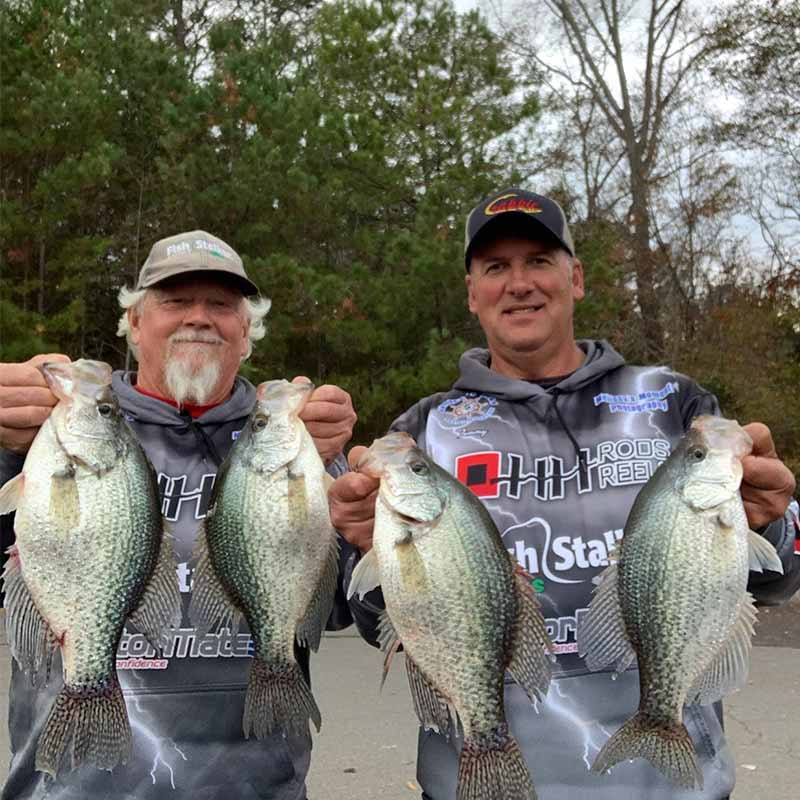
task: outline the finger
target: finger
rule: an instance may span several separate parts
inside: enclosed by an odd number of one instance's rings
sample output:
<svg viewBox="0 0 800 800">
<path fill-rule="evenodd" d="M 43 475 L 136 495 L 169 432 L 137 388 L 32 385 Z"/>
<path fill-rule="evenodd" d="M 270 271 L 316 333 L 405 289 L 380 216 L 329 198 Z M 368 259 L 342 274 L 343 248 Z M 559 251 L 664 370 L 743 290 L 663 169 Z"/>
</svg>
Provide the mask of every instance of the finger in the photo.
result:
<svg viewBox="0 0 800 800">
<path fill-rule="evenodd" d="M 744 426 L 744 429 L 752 439 L 753 445 L 752 456 L 759 456 L 771 458 L 777 458 L 774 442 L 769 428 L 761 422 L 754 422 Z"/>
<path fill-rule="evenodd" d="M 329 497 L 337 503 L 350 504 L 357 504 L 368 500 L 371 495 L 376 495 L 379 487 L 379 482 L 362 473 L 352 472 L 342 476 L 334 482 L 329 491 Z"/>
<path fill-rule="evenodd" d="M 352 433 L 352 425 L 342 422 L 330 423 L 326 422 L 306 421 L 306 428 L 314 440 L 331 440 L 343 437 L 346 442 Z"/>
<path fill-rule="evenodd" d="M 0 385 L 7 386 L 37 386 L 46 387 L 47 385 L 43 375 L 38 367 L 46 363 L 54 361 L 69 361 L 68 357 L 60 354 L 42 354 L 22 363 L 8 363 L 0 364 Z"/>
<path fill-rule="evenodd" d="M 368 448 L 364 446 L 355 446 L 348 452 L 348 464 L 353 471 L 357 470 L 358 463 L 362 455 L 366 452 Z"/>
<path fill-rule="evenodd" d="M 336 385 L 325 384 L 316 388 L 311 397 L 309 402 L 322 401 L 326 401 L 337 404 L 351 404 L 351 399 L 349 394 L 344 390 Z"/>
<path fill-rule="evenodd" d="M 0 426 L 0 448 L 25 455 L 38 432 L 40 427 L 19 429 Z"/>
<path fill-rule="evenodd" d="M 318 400 L 309 400 L 299 417 L 305 422 L 317 420 L 328 422 L 335 422 L 347 420 L 355 421 L 356 417 L 355 412 L 347 405 L 332 403 L 328 401 Z"/>
<path fill-rule="evenodd" d="M 291 383 L 295 384 L 302 383 L 313 383 L 309 377 L 305 376 L 297 376 L 292 379 Z"/>
<path fill-rule="evenodd" d="M 39 428 L 49 416 L 52 410 L 52 407 L 32 406 L 22 406 L 24 407 L 7 408 L 0 410 L 0 427 L 7 428 L 11 428 L 20 430 L 30 428 Z"/>
<path fill-rule="evenodd" d="M 794 483 L 794 478 L 790 470 L 776 457 L 772 458 L 760 456 L 746 456 L 742 461 L 743 474 L 742 479 L 742 492 L 748 492 L 751 486 L 753 490 L 785 490 Z"/>
<path fill-rule="evenodd" d="M 59 401 L 49 388 L 45 388 L 38 386 L 0 386 L 0 407 L 7 408 L 26 406 L 43 406 L 52 407 Z"/>
</svg>

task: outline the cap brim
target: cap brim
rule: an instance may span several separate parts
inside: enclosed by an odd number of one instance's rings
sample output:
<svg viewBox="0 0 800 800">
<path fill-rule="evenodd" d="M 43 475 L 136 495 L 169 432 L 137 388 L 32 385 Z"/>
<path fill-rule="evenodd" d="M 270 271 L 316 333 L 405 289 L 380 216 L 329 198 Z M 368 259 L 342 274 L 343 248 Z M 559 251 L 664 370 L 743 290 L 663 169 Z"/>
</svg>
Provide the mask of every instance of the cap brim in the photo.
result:
<svg viewBox="0 0 800 800">
<path fill-rule="evenodd" d="M 218 281 L 224 284 L 235 286 L 245 296 L 250 296 L 260 294 L 259 288 L 250 280 L 234 273 L 223 270 L 199 269 L 195 266 L 188 266 L 183 269 L 176 269 L 168 275 L 144 284 L 140 284 L 137 288 L 141 289 L 150 288 L 177 278 L 192 274 Z"/>
<path fill-rule="evenodd" d="M 549 240 L 563 248 L 574 257 L 574 254 L 569 246 L 546 225 L 530 214 L 516 211 L 508 211 L 485 220 L 475 233 L 465 251 L 465 267 L 469 270 L 471 257 L 474 249 L 485 241 L 494 229 L 498 227 L 500 223 L 518 225 L 520 231 L 532 231 L 537 239 Z"/>
</svg>

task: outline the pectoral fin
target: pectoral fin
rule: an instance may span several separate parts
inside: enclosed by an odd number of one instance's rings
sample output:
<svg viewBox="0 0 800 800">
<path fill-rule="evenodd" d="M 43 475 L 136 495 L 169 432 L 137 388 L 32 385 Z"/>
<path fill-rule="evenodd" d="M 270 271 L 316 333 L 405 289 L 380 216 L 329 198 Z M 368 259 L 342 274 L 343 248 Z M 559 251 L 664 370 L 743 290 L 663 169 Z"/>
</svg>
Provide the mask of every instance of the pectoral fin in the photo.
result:
<svg viewBox="0 0 800 800">
<path fill-rule="evenodd" d="M 772 544 L 766 538 L 751 530 L 748 533 L 749 570 L 761 573 L 764 569 L 784 574 L 783 565 L 779 557 Z"/>
<path fill-rule="evenodd" d="M 359 599 L 362 599 L 367 593 L 380 585 L 381 581 L 377 556 L 374 547 L 363 556 L 354 569 L 351 578 L 350 584 L 348 588 L 347 597 L 348 601 L 353 595 L 358 594 Z"/>
<path fill-rule="evenodd" d="M 6 514 L 15 511 L 21 501 L 24 489 L 24 473 L 21 473 L 16 476 L 4 484 L 0 489 L 0 515 Z"/>
</svg>

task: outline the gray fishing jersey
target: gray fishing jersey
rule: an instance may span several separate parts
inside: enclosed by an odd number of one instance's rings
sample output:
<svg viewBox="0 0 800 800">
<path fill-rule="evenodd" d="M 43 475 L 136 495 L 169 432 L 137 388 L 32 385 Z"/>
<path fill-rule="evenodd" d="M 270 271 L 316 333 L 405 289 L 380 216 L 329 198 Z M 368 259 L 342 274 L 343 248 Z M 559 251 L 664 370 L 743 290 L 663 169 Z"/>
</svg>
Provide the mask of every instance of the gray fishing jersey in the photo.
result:
<svg viewBox="0 0 800 800">
<path fill-rule="evenodd" d="M 489 511 L 509 552 L 532 577 L 557 657 L 552 684 L 544 701 L 535 706 L 508 676 L 504 699 L 510 728 L 526 757 L 540 800 L 571 800 L 584 796 L 599 800 L 720 800 L 729 796 L 734 784 L 734 762 L 722 731 L 720 707 L 687 706 L 684 717 L 703 769 L 704 785 L 702 792 L 677 790 L 646 760 L 625 761 L 603 776 L 589 771 L 597 752 L 638 706 L 638 673 L 634 667 L 615 679 L 610 672 L 589 673 L 577 650 L 576 633 L 587 613 L 595 578 L 608 563 L 609 554 L 622 536 L 629 509 L 640 490 L 698 414 L 719 414 L 717 399 L 688 378 L 665 367 L 629 367 L 606 341 L 581 341 L 586 360 L 579 369 L 548 389 L 529 381 L 510 379 L 490 370 L 488 350 L 474 349 L 461 356 L 460 376 L 451 391 L 424 398 L 394 422 L 391 429 L 409 432 L 433 459 L 473 490 Z M 455 800 L 459 740 L 420 729 L 417 771 L 425 800 Z M 790 594 L 800 581 L 800 559 L 792 557 L 795 529 L 791 511 L 764 532 L 779 552 L 787 575 L 766 574 L 761 578 L 772 593 Z M 362 635 L 375 644 L 375 613 L 383 605 L 378 589 L 361 600 L 351 599 L 351 610 Z"/>
<path fill-rule="evenodd" d="M 252 640 L 244 625 L 239 631 L 221 630 L 197 637 L 187 615 L 191 591 L 194 546 L 209 504 L 217 470 L 244 425 L 255 402 L 255 388 L 239 377 L 228 400 L 196 419 L 165 402 L 142 394 L 134 388 L 135 374 L 115 372 L 112 385 L 125 416 L 155 468 L 167 531 L 173 536 L 178 562 L 178 578 L 183 598 L 183 620 L 163 652 L 156 652 L 136 629 L 125 629 L 118 649 L 117 668 L 134 734 L 130 761 L 108 773 L 87 765 L 70 773 L 66 767 L 54 782 L 34 770 L 36 745 L 53 699 L 61 686 L 60 667 L 55 664 L 49 686 L 36 690 L 28 678 L 12 663 L 9 720 L 12 760 L 1 800 L 163 800 L 168 797 L 177 800 L 303 800 L 311 748 L 310 737 L 277 733 L 265 740 L 245 739 L 241 725 L 252 650 Z M 343 594 L 339 591 L 329 627 L 345 627 L 351 620 Z M 308 679 L 308 651 L 297 647 L 296 655 Z M 347 467 L 342 456 L 328 469 L 334 477 Z M 6 457 L 0 463 L 6 474 L 14 459 Z M 343 542 L 342 558 L 352 553 Z M 16 472 L 21 468 L 22 459 L 16 459 Z"/>
</svg>

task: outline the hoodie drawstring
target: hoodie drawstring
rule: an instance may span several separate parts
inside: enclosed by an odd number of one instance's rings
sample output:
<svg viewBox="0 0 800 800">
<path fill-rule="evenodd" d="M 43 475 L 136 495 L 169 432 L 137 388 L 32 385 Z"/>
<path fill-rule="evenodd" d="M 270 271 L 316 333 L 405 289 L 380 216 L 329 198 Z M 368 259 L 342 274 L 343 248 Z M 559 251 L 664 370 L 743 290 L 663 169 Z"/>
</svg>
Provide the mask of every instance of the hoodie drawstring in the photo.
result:
<svg viewBox="0 0 800 800">
<path fill-rule="evenodd" d="M 181 410 L 180 415 L 185 421 L 188 429 L 192 431 L 198 444 L 205 455 L 209 456 L 217 467 L 221 465 L 222 459 L 218 451 L 211 438 L 207 435 L 202 426 L 196 423 L 188 411 Z"/>
<path fill-rule="evenodd" d="M 558 406 L 558 399 L 563 395 L 555 388 L 552 393 L 554 399 L 553 403 L 553 407 L 558 420 L 561 426 L 572 443 L 578 461 L 579 469 L 582 475 L 585 475 L 587 467 L 584 455 L 575 436 L 566 423 Z"/>
</svg>

